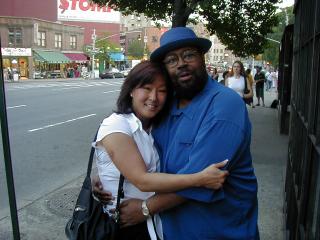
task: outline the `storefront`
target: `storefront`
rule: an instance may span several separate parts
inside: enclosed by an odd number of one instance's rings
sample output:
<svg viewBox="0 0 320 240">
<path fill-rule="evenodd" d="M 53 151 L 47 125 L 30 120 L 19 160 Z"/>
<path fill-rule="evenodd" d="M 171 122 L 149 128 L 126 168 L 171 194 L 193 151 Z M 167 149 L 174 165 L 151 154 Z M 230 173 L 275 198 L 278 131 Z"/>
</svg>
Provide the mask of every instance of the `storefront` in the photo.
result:
<svg viewBox="0 0 320 240">
<path fill-rule="evenodd" d="M 29 65 L 31 61 L 32 53 L 31 48 L 1 48 L 1 50 L 3 58 L 3 66 L 4 76 L 5 80 L 10 80 L 17 81 L 20 79 L 28 79 L 29 77 Z"/>
<path fill-rule="evenodd" d="M 126 60 L 124 54 L 121 52 L 109 52 L 108 54 L 112 63 L 117 69 L 122 70 L 124 69 L 126 64 Z"/>
<path fill-rule="evenodd" d="M 33 60 L 34 68 L 34 78 L 65 78 L 66 74 L 67 64 L 71 63 L 71 60 L 64 55 L 64 54 L 58 51 L 40 50 L 36 49 L 38 50 L 33 50 L 34 56 Z"/>
<path fill-rule="evenodd" d="M 64 53 L 65 56 L 69 59 L 70 59 L 71 63 L 70 63 L 66 66 L 67 68 L 67 77 L 71 77 L 69 78 L 76 77 L 82 77 L 86 78 L 89 76 L 88 73 L 88 67 L 90 58 L 88 58 L 88 56 L 83 53 Z"/>
</svg>

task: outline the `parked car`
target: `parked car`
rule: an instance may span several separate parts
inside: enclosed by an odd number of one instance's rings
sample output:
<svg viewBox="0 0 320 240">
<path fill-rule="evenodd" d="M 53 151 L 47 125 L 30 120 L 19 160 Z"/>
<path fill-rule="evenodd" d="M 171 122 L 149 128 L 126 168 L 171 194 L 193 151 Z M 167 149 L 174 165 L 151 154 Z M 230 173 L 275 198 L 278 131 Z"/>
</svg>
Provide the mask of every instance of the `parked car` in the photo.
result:
<svg viewBox="0 0 320 240">
<path fill-rule="evenodd" d="M 125 69 L 121 71 L 120 70 L 121 74 L 122 72 L 125 77 L 128 76 L 128 75 L 132 68 L 125 68 Z"/>
<path fill-rule="evenodd" d="M 114 72 L 107 71 L 100 73 L 99 76 L 101 79 L 116 78 L 123 78 L 125 77 L 123 73 L 119 72 Z"/>
</svg>

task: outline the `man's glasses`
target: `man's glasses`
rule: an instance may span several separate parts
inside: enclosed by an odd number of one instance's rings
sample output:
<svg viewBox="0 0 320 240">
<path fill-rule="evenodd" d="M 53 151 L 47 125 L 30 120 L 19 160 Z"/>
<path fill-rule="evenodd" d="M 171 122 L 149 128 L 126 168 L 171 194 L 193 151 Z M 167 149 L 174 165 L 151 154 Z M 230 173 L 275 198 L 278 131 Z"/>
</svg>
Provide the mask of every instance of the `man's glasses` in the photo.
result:
<svg viewBox="0 0 320 240">
<path fill-rule="evenodd" d="M 180 55 L 180 57 L 185 63 L 189 63 L 195 61 L 199 55 L 199 53 L 197 50 L 193 50 L 189 49 L 191 50 L 187 50 L 183 51 Z M 165 58 L 163 62 L 163 63 L 167 65 L 168 67 L 173 68 L 177 66 L 179 61 L 179 56 L 176 54 L 171 54 Z"/>
</svg>

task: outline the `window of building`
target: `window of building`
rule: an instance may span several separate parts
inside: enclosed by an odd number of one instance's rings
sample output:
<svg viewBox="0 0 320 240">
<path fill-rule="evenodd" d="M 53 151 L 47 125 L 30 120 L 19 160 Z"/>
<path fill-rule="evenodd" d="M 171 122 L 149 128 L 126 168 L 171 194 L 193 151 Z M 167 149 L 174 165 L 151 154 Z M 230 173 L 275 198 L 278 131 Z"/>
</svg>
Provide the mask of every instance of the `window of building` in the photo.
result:
<svg viewBox="0 0 320 240">
<path fill-rule="evenodd" d="M 46 32 L 38 31 L 37 36 L 37 42 L 38 46 L 45 47 L 46 45 Z"/>
<path fill-rule="evenodd" d="M 152 36 L 152 42 L 158 42 L 158 37 L 156 36 Z"/>
<path fill-rule="evenodd" d="M 73 36 L 70 36 L 70 48 L 72 49 L 76 49 L 77 41 L 77 39 L 75 35 L 71 35 Z"/>
<path fill-rule="evenodd" d="M 62 47 L 62 34 L 55 34 L 55 48 L 57 48 L 61 49 Z"/>
<path fill-rule="evenodd" d="M 21 47 L 22 45 L 22 30 L 23 29 L 19 28 L 10 27 L 9 29 L 8 27 L 9 42 L 9 46 L 12 47 Z"/>
<path fill-rule="evenodd" d="M 220 49 L 220 53 L 223 53 L 223 49 Z"/>
</svg>

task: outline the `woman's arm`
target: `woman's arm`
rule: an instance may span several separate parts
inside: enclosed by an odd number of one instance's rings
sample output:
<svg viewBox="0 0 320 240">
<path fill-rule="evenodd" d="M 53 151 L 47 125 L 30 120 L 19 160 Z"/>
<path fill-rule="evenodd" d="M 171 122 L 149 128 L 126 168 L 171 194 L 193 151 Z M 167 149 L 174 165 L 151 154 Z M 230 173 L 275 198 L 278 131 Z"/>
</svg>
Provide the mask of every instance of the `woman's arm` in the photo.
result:
<svg viewBox="0 0 320 240">
<path fill-rule="evenodd" d="M 228 87 L 229 87 L 229 80 L 228 76 L 225 80 L 225 86 Z"/>
<path fill-rule="evenodd" d="M 148 173 L 145 163 L 133 138 L 126 134 L 122 133 L 113 133 L 103 138 L 98 144 L 102 144 L 111 158 L 113 162 L 123 175 L 127 179 L 134 185 L 142 191 L 147 192 L 171 192 L 191 187 L 205 187 L 215 189 L 220 189 L 224 181 L 229 172 L 218 169 L 225 165 L 226 161 L 217 164 L 213 164 L 202 171 L 194 174 L 182 174 L 184 175 L 176 174 L 152 173 Z"/>
<path fill-rule="evenodd" d="M 253 92 L 252 87 L 249 80 L 247 79 L 249 78 L 245 78 L 247 82 L 247 88 L 249 91 L 249 93 L 243 95 L 244 98 L 249 98 L 253 97 Z"/>
</svg>

